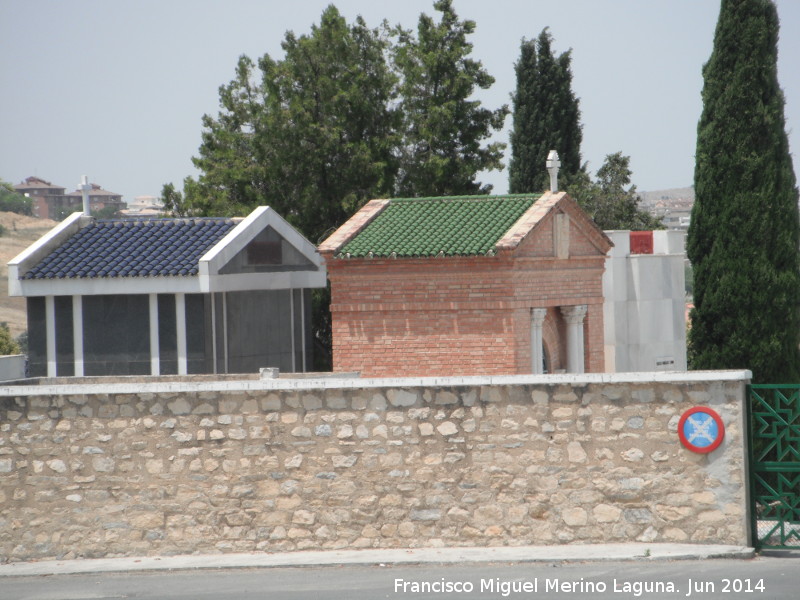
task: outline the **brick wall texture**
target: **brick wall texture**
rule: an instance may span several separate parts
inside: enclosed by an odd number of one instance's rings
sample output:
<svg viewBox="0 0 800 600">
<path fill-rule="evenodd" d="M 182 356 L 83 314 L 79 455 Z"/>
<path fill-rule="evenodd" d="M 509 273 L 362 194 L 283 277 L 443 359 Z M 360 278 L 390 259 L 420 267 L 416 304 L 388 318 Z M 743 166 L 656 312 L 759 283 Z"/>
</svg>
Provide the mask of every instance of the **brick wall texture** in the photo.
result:
<svg viewBox="0 0 800 600">
<path fill-rule="evenodd" d="M 637 383 L 554 385 L 467 385 L 440 387 L 391 387 L 142 393 L 81 393 L 0 398 L 0 561 L 191 553 L 268 552 L 316 549 L 515 545 L 641 541 L 746 544 L 744 457 L 742 430 L 743 382 L 705 382 L 693 383 Z M 675 429 L 682 411 L 697 404 L 709 405 L 722 415 L 728 432 L 724 444 L 710 455 L 693 454 L 681 446 Z"/>
</svg>

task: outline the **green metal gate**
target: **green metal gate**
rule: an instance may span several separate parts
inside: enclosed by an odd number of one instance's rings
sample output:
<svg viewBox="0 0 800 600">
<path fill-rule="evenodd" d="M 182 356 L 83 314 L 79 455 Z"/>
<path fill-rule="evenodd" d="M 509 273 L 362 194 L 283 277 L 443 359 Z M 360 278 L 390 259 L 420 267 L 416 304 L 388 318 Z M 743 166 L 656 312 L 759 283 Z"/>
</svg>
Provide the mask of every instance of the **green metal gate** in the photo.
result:
<svg viewBox="0 0 800 600">
<path fill-rule="evenodd" d="M 755 548 L 800 548 L 800 385 L 780 385 L 764 384 L 749 386 L 748 393 L 751 503 L 752 529 Z"/>
</svg>

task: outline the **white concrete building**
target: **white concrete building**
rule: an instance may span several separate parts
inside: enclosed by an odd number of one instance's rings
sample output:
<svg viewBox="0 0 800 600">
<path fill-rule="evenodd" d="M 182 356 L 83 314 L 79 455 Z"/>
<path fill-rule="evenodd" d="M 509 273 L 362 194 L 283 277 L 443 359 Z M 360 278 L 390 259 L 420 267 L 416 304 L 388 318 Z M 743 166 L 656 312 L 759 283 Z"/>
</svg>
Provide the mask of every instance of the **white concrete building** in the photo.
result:
<svg viewBox="0 0 800 600">
<path fill-rule="evenodd" d="M 8 263 L 9 295 L 27 297 L 30 376 L 177 375 L 201 373 L 256 373 L 260 367 L 275 367 L 287 372 L 307 372 L 311 363 L 311 290 L 326 286 L 326 268 L 314 246 L 270 207 L 258 207 L 246 218 L 128 219 L 101 220 L 76 212 Z"/>
<path fill-rule="evenodd" d="M 687 370 L 685 306 L 685 232 L 664 230 L 649 232 L 605 231 L 615 244 L 608 254 L 603 280 L 604 312 L 605 366 L 606 372 L 668 371 L 683 371 Z"/>
</svg>

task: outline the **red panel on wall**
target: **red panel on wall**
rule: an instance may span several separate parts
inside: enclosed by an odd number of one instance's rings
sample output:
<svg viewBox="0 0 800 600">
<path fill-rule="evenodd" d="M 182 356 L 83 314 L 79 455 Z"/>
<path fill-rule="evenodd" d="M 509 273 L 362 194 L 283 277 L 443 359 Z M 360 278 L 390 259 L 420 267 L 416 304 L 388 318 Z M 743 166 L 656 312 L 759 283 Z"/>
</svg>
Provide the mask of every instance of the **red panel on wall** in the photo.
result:
<svg viewBox="0 0 800 600">
<path fill-rule="evenodd" d="M 631 254 L 653 254 L 653 231 L 630 231 L 630 250 Z"/>
</svg>

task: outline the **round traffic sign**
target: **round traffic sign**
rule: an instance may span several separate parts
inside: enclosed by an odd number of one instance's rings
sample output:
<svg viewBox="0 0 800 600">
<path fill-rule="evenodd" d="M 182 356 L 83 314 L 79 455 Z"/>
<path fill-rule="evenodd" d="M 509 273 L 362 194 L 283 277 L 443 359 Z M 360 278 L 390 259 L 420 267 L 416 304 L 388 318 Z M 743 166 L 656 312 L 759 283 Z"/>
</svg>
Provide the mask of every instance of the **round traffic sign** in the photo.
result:
<svg viewBox="0 0 800 600">
<path fill-rule="evenodd" d="M 722 443 L 724 436 L 724 424 L 720 416 L 712 409 L 705 407 L 694 407 L 684 412 L 680 419 L 678 426 L 678 433 L 682 444 L 688 449 L 697 453 L 709 453 L 716 449 Z"/>
</svg>

